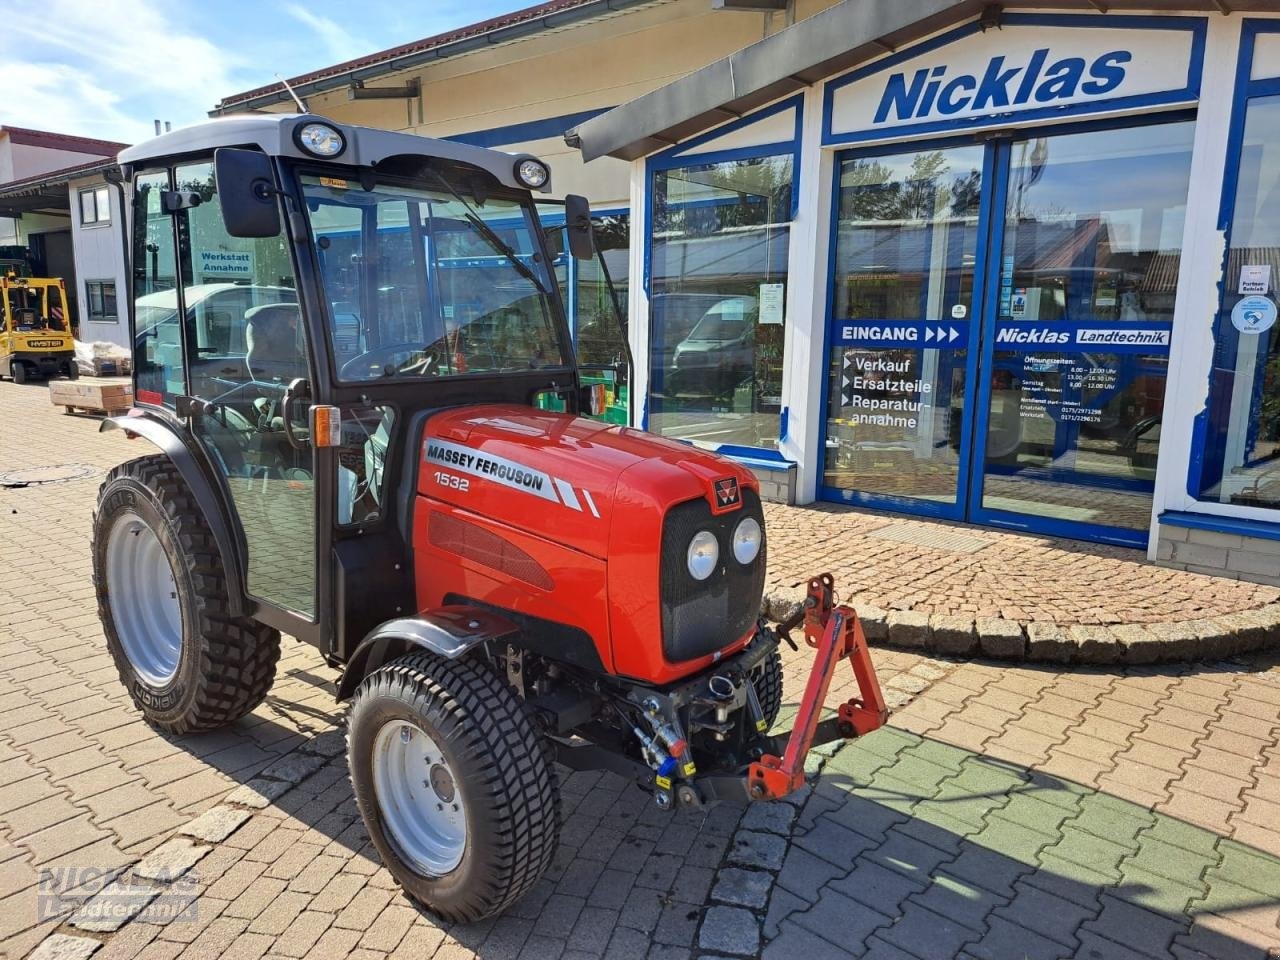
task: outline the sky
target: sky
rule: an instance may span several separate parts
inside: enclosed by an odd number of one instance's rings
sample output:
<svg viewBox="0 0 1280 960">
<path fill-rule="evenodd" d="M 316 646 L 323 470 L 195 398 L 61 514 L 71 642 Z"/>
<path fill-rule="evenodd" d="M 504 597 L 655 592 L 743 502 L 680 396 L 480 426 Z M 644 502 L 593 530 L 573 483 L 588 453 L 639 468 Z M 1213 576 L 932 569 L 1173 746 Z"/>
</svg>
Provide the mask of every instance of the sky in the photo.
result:
<svg viewBox="0 0 1280 960">
<path fill-rule="evenodd" d="M 222 97 L 275 82 L 277 73 L 287 78 L 532 5 L 534 0 L 249 0 L 6 0 L 0 45 L 0 124 L 134 143 L 154 134 L 154 119 L 169 120 L 175 128 L 200 121 Z"/>
</svg>

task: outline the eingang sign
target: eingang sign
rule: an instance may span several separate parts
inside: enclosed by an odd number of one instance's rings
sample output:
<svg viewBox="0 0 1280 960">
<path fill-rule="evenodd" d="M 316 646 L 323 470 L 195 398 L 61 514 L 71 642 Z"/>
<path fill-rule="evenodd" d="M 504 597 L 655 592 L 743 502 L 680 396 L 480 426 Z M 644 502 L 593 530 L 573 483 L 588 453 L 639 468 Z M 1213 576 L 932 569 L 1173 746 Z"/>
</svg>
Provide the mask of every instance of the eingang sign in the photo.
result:
<svg viewBox="0 0 1280 960">
<path fill-rule="evenodd" d="M 975 22 L 883 59 L 828 83 L 825 96 L 824 143 L 854 142 L 1055 117 L 1196 101 L 1198 94 L 1205 25 L 1201 18 L 1007 14 L 1001 27 L 981 31 Z"/>
</svg>

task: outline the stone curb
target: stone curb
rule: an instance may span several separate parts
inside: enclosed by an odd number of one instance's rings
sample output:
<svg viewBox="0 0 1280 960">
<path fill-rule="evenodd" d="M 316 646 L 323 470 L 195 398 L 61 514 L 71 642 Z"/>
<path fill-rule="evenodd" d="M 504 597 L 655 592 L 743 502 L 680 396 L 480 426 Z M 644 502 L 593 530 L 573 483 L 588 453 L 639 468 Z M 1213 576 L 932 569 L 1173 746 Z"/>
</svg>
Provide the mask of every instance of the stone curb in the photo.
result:
<svg viewBox="0 0 1280 960">
<path fill-rule="evenodd" d="M 1214 660 L 1267 648 L 1280 648 L 1280 603 L 1210 618 L 1170 623 L 1093 625 L 1022 622 L 997 618 L 974 618 L 927 614 L 917 611 L 886 611 L 873 605 L 853 603 L 869 643 L 951 657 L 979 656 L 1004 660 L 1083 665 L 1135 665 L 1198 660 Z M 774 622 L 782 622 L 800 609 L 801 602 L 793 593 L 767 593 L 762 603 L 762 615 Z"/>
</svg>

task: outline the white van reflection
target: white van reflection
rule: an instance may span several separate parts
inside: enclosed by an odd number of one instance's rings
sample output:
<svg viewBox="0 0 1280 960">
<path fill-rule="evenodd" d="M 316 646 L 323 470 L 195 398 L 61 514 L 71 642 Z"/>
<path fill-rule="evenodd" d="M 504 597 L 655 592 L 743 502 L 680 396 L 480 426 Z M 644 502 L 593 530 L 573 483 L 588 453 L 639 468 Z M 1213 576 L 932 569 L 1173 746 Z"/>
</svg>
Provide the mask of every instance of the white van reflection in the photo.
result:
<svg viewBox="0 0 1280 960">
<path fill-rule="evenodd" d="M 734 296 L 721 299 L 704 312 L 685 338 L 676 345 L 672 360 L 672 371 L 669 378 L 671 389 L 677 393 L 727 394 L 753 375 L 755 356 L 755 338 L 758 304 L 754 297 Z"/>
</svg>

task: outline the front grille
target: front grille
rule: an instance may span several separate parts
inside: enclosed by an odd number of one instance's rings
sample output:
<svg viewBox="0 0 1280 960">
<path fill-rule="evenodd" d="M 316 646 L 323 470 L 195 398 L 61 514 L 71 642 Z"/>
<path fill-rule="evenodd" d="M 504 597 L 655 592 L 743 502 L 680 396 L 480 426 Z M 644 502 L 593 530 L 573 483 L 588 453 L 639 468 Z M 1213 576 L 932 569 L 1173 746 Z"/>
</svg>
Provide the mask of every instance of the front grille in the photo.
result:
<svg viewBox="0 0 1280 960">
<path fill-rule="evenodd" d="M 739 565 L 732 552 L 732 532 L 743 517 L 752 516 L 764 527 L 761 503 L 755 490 L 742 489 L 742 508 L 716 517 L 705 499 L 684 502 L 669 510 L 664 521 L 660 575 L 664 655 L 669 662 L 686 661 L 710 654 L 744 637 L 758 616 L 766 568 L 766 542 L 750 566 Z M 713 532 L 720 544 L 720 563 L 714 573 L 704 581 L 696 581 L 687 570 L 687 548 L 693 536 L 702 529 Z"/>
</svg>

